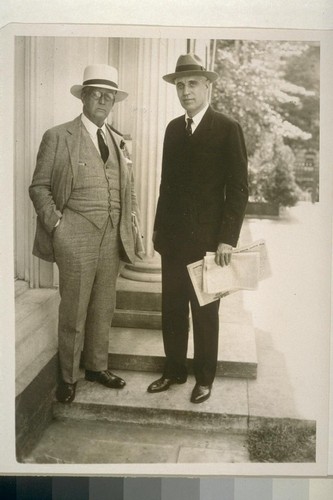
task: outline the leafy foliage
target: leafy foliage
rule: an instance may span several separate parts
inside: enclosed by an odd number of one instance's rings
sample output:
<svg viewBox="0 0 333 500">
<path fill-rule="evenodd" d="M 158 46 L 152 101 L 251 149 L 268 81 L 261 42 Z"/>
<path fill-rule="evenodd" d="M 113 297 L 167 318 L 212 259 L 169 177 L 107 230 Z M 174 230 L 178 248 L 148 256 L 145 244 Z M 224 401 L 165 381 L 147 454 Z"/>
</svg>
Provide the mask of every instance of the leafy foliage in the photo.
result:
<svg viewBox="0 0 333 500">
<path fill-rule="evenodd" d="M 295 157 L 290 147 L 284 144 L 283 140 L 280 136 L 276 136 L 272 133 L 268 133 L 263 137 L 261 148 L 256 151 L 251 160 L 249 169 L 250 189 L 250 194 L 253 201 L 264 201 L 276 203 L 282 206 L 294 206 L 299 199 L 300 189 L 296 183 L 293 169 L 289 167 L 294 164 Z"/>
<path fill-rule="evenodd" d="M 216 44 L 215 71 L 220 75 L 212 92 L 212 104 L 214 108 L 233 117 L 242 124 L 249 156 L 250 174 L 250 191 L 253 198 L 274 201 L 286 206 L 291 206 L 297 202 L 299 192 L 293 174 L 295 160 L 292 150 L 293 146 L 307 143 L 318 146 L 319 115 L 318 80 L 318 71 L 319 52 L 317 46 L 301 42 L 218 40 Z M 304 76 L 301 70 L 305 68 L 310 54 L 312 71 L 308 70 Z"/>
</svg>

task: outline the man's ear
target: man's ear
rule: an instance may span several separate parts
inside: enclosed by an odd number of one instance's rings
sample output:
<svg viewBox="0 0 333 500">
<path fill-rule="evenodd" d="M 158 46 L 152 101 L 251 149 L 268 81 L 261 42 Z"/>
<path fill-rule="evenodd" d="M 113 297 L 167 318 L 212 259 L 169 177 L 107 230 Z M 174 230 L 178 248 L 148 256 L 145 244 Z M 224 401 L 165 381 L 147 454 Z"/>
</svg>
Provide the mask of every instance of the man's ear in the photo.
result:
<svg viewBox="0 0 333 500">
<path fill-rule="evenodd" d="M 86 97 L 87 92 L 85 88 L 84 87 L 81 91 L 81 96 L 80 98 L 82 102 L 83 102 L 85 95 Z"/>
</svg>

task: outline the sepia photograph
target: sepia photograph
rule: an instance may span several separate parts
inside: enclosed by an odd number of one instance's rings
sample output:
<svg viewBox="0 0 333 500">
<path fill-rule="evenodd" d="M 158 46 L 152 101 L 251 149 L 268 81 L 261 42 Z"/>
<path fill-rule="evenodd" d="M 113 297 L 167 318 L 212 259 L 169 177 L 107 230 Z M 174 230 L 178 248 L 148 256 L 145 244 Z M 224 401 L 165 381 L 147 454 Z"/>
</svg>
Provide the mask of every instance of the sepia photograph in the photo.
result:
<svg viewBox="0 0 333 500">
<path fill-rule="evenodd" d="M 323 474 L 327 467 L 330 335 L 331 191 L 327 160 L 325 99 L 329 80 L 323 73 L 323 52 L 326 58 L 329 41 L 318 32 L 273 32 L 268 30 L 178 29 L 125 29 L 111 26 L 101 34 L 92 27 L 77 33 L 44 29 L 34 33 L 16 32 L 13 43 L 13 247 L 15 310 L 15 458 L 20 470 L 62 471 L 63 466 L 87 465 L 92 473 L 102 464 L 110 471 L 148 471 L 196 474 L 250 473 Z"/>
</svg>

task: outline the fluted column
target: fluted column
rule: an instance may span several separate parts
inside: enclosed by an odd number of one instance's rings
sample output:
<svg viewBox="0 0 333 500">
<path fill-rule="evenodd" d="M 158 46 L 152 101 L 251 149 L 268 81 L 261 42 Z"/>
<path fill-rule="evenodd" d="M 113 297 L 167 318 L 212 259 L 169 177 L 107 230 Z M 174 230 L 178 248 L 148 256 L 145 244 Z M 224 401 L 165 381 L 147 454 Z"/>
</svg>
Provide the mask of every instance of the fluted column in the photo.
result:
<svg viewBox="0 0 333 500">
<path fill-rule="evenodd" d="M 28 190 L 34 170 L 38 148 L 44 131 L 57 124 L 71 120 L 82 111 L 82 102 L 71 95 L 69 89 L 73 84 L 82 82 L 83 69 L 88 64 L 107 62 L 111 54 L 116 59 L 118 52 L 118 39 L 108 43 L 108 38 L 84 37 L 17 37 L 15 44 L 15 71 L 17 76 L 15 80 L 15 255 L 15 273 L 18 278 L 29 282 L 31 287 L 51 287 L 58 284 L 58 271 L 56 266 L 32 256 L 32 249 L 36 223 L 36 215 L 28 195 Z"/>
<path fill-rule="evenodd" d="M 174 86 L 166 83 L 161 76 L 174 71 L 178 56 L 186 52 L 186 40 L 154 39 L 137 39 L 135 48 L 136 66 L 132 65 L 134 71 L 126 77 L 126 44 L 131 43 L 124 38 L 121 42 L 121 55 L 120 66 L 124 82 L 129 78 L 128 85 L 132 88 L 135 98 L 132 102 L 132 108 L 127 110 L 133 118 L 131 134 L 133 138 L 132 151 L 136 183 L 136 187 L 141 213 L 141 222 L 146 254 L 144 262 L 139 262 L 134 266 L 126 266 L 123 274 L 132 279 L 140 279 L 150 281 L 159 279 L 158 272 L 160 264 L 159 256 L 154 253 L 152 241 L 153 227 L 160 182 L 163 141 L 165 129 L 168 122 L 182 112 Z M 151 270 L 153 275 L 137 277 L 132 275 L 135 269 L 141 272 Z M 133 45 L 130 51 L 133 57 Z"/>
</svg>

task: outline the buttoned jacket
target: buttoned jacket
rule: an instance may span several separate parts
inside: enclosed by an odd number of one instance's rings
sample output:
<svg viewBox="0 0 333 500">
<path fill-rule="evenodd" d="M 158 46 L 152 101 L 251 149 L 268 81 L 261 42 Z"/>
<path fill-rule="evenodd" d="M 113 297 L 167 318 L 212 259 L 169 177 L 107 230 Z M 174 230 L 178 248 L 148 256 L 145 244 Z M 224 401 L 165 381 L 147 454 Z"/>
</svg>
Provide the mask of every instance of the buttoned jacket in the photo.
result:
<svg viewBox="0 0 333 500">
<path fill-rule="evenodd" d="M 37 214 L 37 224 L 33 250 L 33 254 L 42 259 L 51 262 L 55 261 L 52 240 L 52 233 L 69 199 L 77 178 L 80 165 L 79 155 L 82 123 L 80 115 L 72 121 L 47 130 L 44 134 L 38 152 L 36 166 L 29 192 Z M 122 246 L 124 251 L 122 257 L 124 261 L 133 262 L 135 257 L 132 227 L 132 212 L 139 213 L 134 187 L 134 180 L 131 162 L 126 158 L 121 147 L 123 138 L 107 125 L 116 149 L 120 167 L 120 198 L 121 204 L 120 235 Z"/>
<path fill-rule="evenodd" d="M 236 247 L 242 225 L 248 198 L 247 163 L 247 154 L 242 130 L 238 122 L 223 114 L 215 111 L 210 106 L 191 137 L 187 136 L 185 129 L 185 119 L 184 115 L 172 120 L 167 127 L 164 140 L 161 185 L 154 226 L 156 233 L 154 245 L 156 250 L 162 254 L 186 255 L 194 248 L 202 252 L 215 251 L 219 243 L 226 243 Z"/>
</svg>

